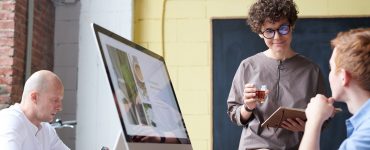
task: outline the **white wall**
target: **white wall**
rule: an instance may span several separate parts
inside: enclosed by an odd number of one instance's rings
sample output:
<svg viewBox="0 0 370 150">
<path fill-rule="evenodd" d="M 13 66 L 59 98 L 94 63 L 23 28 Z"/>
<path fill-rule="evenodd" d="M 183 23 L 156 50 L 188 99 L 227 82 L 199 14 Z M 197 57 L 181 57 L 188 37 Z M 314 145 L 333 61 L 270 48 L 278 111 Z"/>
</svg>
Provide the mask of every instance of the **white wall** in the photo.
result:
<svg viewBox="0 0 370 150">
<path fill-rule="evenodd" d="M 118 134 L 122 130 L 120 124 L 118 116 L 111 93 L 107 77 L 105 73 L 93 32 L 91 28 L 91 23 L 96 23 L 126 38 L 131 39 L 132 35 L 132 22 L 133 4 L 132 0 L 81 0 L 81 4 L 79 28 L 79 43 L 78 66 L 77 97 L 77 121 L 78 123 L 76 131 L 76 149 L 80 150 L 101 149 L 102 146 L 106 146 L 112 148 Z"/>
<path fill-rule="evenodd" d="M 59 113 L 57 118 L 59 118 L 63 121 L 76 120 L 76 108 L 77 100 L 76 102 L 77 86 L 78 65 L 79 31 L 80 3 L 75 3 L 66 5 L 61 3 L 56 3 L 55 14 L 54 50 L 54 72 L 61 78 L 65 88 L 65 93 L 63 101 L 63 111 Z M 58 134 L 65 144 L 72 149 L 75 149 L 75 139 L 76 128 L 64 128 L 60 129 L 57 129 Z"/>
</svg>

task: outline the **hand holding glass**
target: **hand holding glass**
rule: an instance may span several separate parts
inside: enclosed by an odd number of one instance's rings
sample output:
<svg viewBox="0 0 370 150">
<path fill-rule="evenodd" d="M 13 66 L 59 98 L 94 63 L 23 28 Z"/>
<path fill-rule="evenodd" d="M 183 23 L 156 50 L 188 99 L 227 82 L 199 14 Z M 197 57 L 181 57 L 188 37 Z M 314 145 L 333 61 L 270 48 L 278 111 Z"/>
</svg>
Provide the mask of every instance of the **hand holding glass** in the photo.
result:
<svg viewBox="0 0 370 150">
<path fill-rule="evenodd" d="M 257 89 L 255 98 L 256 98 L 258 102 L 262 104 L 263 103 L 267 100 L 268 96 L 267 94 L 267 90 L 268 90 L 266 85 L 262 85 L 260 89 Z"/>
</svg>

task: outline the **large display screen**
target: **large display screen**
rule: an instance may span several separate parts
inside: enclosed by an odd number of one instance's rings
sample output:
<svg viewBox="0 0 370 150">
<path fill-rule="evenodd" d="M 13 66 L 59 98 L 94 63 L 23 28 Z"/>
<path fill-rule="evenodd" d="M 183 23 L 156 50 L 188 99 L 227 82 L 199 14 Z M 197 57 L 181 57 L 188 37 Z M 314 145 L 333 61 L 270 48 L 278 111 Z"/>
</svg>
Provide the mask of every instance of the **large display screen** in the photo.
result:
<svg viewBox="0 0 370 150">
<path fill-rule="evenodd" d="M 162 57 L 132 42 L 109 31 L 99 26 L 94 24 L 94 29 L 98 42 L 102 58 L 109 80 L 113 95 L 125 136 L 127 141 L 132 142 L 156 142 L 172 141 L 172 143 L 186 144 L 190 143 L 189 137 L 182 116 L 172 85 L 165 63 Z"/>
</svg>

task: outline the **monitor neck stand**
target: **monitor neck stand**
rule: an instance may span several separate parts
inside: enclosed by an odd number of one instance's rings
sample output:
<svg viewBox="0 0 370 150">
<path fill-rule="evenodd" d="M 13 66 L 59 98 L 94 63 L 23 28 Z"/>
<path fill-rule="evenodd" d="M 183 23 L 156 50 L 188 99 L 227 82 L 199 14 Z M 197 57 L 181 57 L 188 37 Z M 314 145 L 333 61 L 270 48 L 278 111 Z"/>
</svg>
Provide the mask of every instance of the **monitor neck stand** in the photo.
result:
<svg viewBox="0 0 370 150">
<path fill-rule="evenodd" d="M 128 145 L 125 139 L 125 136 L 123 136 L 123 132 L 121 130 L 117 136 L 113 149 L 114 150 L 129 150 Z"/>
</svg>

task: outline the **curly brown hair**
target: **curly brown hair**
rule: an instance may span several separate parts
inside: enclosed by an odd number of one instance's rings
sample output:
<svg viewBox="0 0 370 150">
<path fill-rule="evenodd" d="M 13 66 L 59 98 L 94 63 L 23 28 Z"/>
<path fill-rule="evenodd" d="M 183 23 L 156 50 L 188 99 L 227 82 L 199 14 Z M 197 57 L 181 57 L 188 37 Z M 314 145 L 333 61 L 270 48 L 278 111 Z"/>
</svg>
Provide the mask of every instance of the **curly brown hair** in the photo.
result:
<svg viewBox="0 0 370 150">
<path fill-rule="evenodd" d="M 342 68 L 350 72 L 353 78 L 359 81 L 360 86 L 365 90 L 370 91 L 370 28 L 360 28 L 356 29 L 353 29 L 346 32 L 342 32 L 338 33 L 337 37 L 331 41 L 331 45 L 336 51 L 336 56 L 334 59 L 337 71 Z"/>
<path fill-rule="evenodd" d="M 250 8 L 249 13 L 249 17 L 246 22 L 250 25 L 252 31 L 256 33 L 261 33 L 261 28 L 265 21 L 269 21 L 273 23 L 277 22 L 281 19 L 287 18 L 289 22 L 292 27 L 297 19 L 298 10 L 297 12 L 296 4 L 292 1 L 294 0 L 257 0 L 257 2 L 253 4 Z"/>
</svg>

